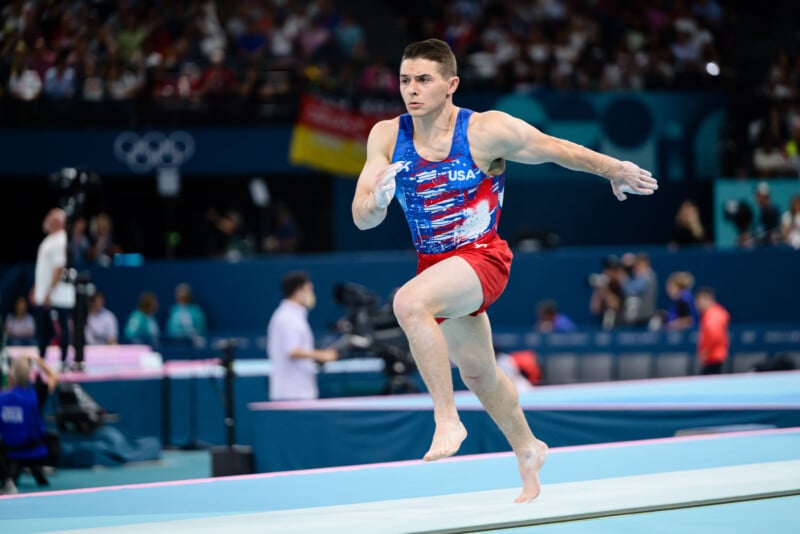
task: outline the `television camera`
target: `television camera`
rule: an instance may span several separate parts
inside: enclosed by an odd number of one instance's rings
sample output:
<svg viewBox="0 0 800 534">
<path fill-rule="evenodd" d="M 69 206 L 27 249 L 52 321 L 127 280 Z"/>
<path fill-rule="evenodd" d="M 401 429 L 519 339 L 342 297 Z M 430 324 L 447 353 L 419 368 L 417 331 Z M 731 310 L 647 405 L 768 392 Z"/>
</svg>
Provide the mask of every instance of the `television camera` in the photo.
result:
<svg viewBox="0 0 800 534">
<path fill-rule="evenodd" d="M 337 284 L 334 289 L 334 302 L 346 309 L 346 314 L 337 321 L 336 329 L 341 336 L 331 346 L 339 352 L 341 358 L 350 358 L 368 356 L 374 356 L 384 359 L 384 373 L 388 378 L 383 394 L 417 392 L 417 387 L 411 377 L 416 368 L 406 337 L 399 325 L 392 309 L 393 293 L 384 304 L 375 293 L 363 285 L 349 282 Z"/>
</svg>

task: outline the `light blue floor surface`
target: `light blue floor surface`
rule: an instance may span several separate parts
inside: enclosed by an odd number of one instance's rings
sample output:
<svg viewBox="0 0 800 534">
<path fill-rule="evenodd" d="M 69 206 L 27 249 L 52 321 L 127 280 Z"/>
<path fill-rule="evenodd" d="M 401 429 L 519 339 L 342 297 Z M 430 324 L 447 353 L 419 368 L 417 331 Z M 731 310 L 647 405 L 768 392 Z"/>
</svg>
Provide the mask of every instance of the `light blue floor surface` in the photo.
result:
<svg viewBox="0 0 800 534">
<path fill-rule="evenodd" d="M 227 516 L 402 499 L 440 496 L 520 487 L 514 455 L 503 453 L 490 455 L 459 457 L 434 463 L 405 462 L 344 468 L 269 474 L 22 495 L 0 498 L 0 532 L 9 534 L 138 525 L 145 531 L 147 523 Z M 541 475 L 545 493 L 549 484 L 800 459 L 800 429 L 781 429 L 552 449 Z M 704 532 L 800 532 L 800 515 L 797 497 L 787 497 L 546 525 L 502 530 L 496 532 Z M 800 472 L 796 486 L 800 492 Z M 261 531 L 270 532 L 267 524 Z"/>
</svg>

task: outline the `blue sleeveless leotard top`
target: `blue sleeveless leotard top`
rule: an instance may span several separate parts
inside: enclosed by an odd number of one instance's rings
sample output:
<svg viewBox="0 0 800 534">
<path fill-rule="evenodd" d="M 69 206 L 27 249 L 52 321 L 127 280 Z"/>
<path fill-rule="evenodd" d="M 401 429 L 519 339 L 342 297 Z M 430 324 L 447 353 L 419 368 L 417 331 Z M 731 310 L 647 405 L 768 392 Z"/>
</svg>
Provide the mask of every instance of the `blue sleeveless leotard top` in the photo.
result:
<svg viewBox="0 0 800 534">
<path fill-rule="evenodd" d="M 494 176 L 489 176 L 481 170 L 472 158 L 467 137 L 467 129 L 472 111 L 461 108 L 458 113 L 449 154 L 445 160 L 438 162 L 427 161 L 418 155 L 413 142 L 413 125 L 411 116 L 407 114 L 399 116 L 399 129 L 392 162 L 402 161 L 407 163 L 396 175 L 396 196 L 404 211 L 411 233 L 414 245 L 418 253 L 435 254 L 446 252 L 480 240 L 485 240 L 496 234 L 502 206 L 505 177 L 504 173 Z"/>
</svg>

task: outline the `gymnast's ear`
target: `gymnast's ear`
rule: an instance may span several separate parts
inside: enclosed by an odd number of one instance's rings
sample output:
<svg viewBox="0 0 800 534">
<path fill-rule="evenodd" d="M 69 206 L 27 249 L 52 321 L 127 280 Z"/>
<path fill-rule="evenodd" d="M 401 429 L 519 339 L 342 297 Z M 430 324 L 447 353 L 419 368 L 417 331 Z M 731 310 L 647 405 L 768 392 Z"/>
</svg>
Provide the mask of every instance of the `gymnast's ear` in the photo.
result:
<svg viewBox="0 0 800 534">
<path fill-rule="evenodd" d="M 448 89 L 447 96 L 451 96 L 454 94 L 458 87 L 460 82 L 460 78 L 458 76 L 454 76 L 449 79 L 449 85 Z"/>
</svg>

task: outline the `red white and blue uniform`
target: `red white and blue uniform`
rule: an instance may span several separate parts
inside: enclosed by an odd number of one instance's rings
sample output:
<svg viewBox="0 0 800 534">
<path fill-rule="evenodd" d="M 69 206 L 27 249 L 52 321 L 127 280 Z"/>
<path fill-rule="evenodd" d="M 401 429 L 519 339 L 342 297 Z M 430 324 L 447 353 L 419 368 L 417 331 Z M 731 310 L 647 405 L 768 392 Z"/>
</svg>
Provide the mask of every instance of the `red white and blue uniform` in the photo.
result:
<svg viewBox="0 0 800 534">
<path fill-rule="evenodd" d="M 450 152 L 443 161 L 431 162 L 421 157 L 414 147 L 412 117 L 407 114 L 399 116 L 399 129 L 392 162 L 402 161 L 407 164 L 396 174 L 396 196 L 404 211 L 416 251 L 423 254 L 437 254 L 447 252 L 478 241 L 485 241 L 496 233 L 502 206 L 505 177 L 503 173 L 495 176 L 489 176 L 481 170 L 472 158 L 467 137 L 467 129 L 472 111 L 461 108 L 458 112 Z"/>
<path fill-rule="evenodd" d="M 443 161 L 433 162 L 422 158 L 416 151 L 413 141 L 413 122 L 409 114 L 399 116 L 399 128 L 391 163 L 404 162 L 404 166 L 396 175 L 396 196 L 404 211 L 418 257 L 417 274 L 447 258 L 457 256 L 468 262 L 480 280 L 484 297 L 483 303 L 472 315 L 485 311 L 500 295 L 506 287 L 513 255 L 506 242 L 496 234 L 502 208 L 505 180 L 504 173 L 491 176 L 482 171 L 473 159 L 468 142 L 467 131 L 472 111 L 461 107 L 458 112 L 449 154 Z M 436 318 L 440 323 L 444 318 Z"/>
</svg>

